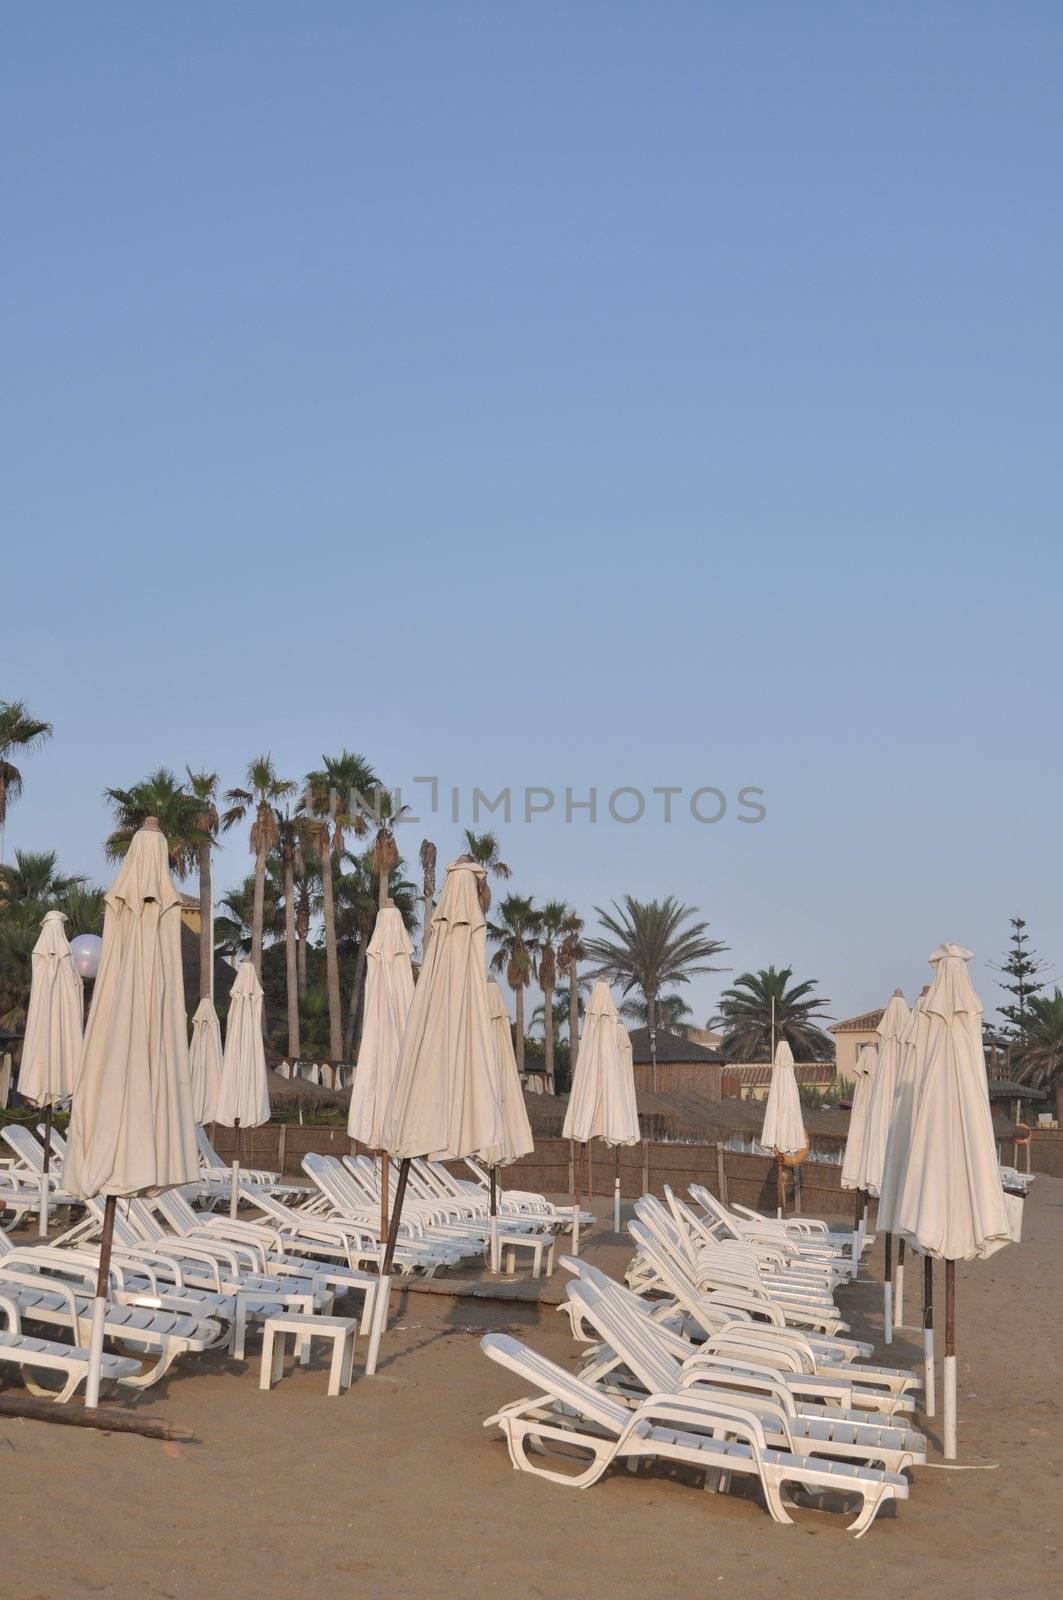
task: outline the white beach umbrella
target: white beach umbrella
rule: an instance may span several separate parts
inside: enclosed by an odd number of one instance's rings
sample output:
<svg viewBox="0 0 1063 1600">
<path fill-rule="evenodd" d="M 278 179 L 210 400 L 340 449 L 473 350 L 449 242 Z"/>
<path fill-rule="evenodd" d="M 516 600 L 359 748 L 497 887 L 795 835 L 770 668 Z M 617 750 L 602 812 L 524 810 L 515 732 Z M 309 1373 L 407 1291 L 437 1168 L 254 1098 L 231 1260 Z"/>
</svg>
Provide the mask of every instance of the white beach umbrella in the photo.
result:
<svg viewBox="0 0 1063 1600">
<path fill-rule="evenodd" d="M 413 998 L 414 986 L 411 960 L 413 948 L 399 911 L 395 906 L 380 907 L 367 951 L 362 1034 L 348 1115 L 348 1134 L 372 1150 L 381 1150 L 381 1243 L 387 1237 L 389 1189 L 388 1157 L 384 1147 L 384 1120 L 397 1071 L 402 1039 Z"/>
<path fill-rule="evenodd" d="M 906 1172 L 915 1105 L 925 1057 L 927 1022 L 923 1009 L 929 988 L 926 984 L 914 1003 L 901 1037 L 890 1118 L 879 1181 L 878 1224 L 888 1243 L 893 1240 L 896 1205 Z M 924 1408 L 928 1416 L 934 1415 L 936 1405 L 932 1321 L 927 1323 L 928 1309 L 927 1292 L 932 1296 L 932 1270 L 930 1261 L 924 1262 Z M 903 1324 L 906 1240 L 902 1236 L 896 1239 L 896 1263 L 890 1262 L 893 1272 L 891 1317 L 886 1326 L 887 1341 L 891 1342 L 892 1328 Z"/>
<path fill-rule="evenodd" d="M 116 1197 L 153 1193 L 196 1181 L 199 1166 L 193 1117 L 180 941 L 180 899 L 170 876 L 166 842 L 153 817 L 134 835 L 114 884 L 105 897 L 103 947 L 75 1085 L 63 1186 L 83 1199 L 104 1195 L 105 1209 L 91 1339 L 86 1405 L 96 1406 Z"/>
<path fill-rule="evenodd" d="M 642 1135 L 639 1127 L 634 1075 L 633 1048 L 629 1032 L 618 1019 L 618 1040 L 620 1049 L 622 1094 L 629 1100 L 628 1115 L 630 1124 L 638 1130 L 636 1140 L 624 1142 L 633 1144 Z M 614 1179 L 614 1232 L 620 1233 L 620 1144 L 614 1147 L 615 1158 Z"/>
<path fill-rule="evenodd" d="M 786 1158 L 803 1156 L 808 1143 L 803 1123 L 800 1100 L 791 1048 L 784 1038 L 776 1046 L 761 1135 L 761 1144 L 775 1156 L 779 1212 L 781 1216 L 785 1196 L 784 1163 Z"/>
<path fill-rule="evenodd" d="M 430 942 L 409 1012 L 391 1099 L 384 1119 L 384 1142 L 391 1155 L 406 1159 L 418 1156 L 444 1160 L 480 1154 L 499 1145 L 505 1136 L 488 1005 L 486 965 L 486 924 L 477 889 L 485 871 L 477 864 L 459 859 L 448 868 L 442 895 L 434 915 Z"/>
<path fill-rule="evenodd" d="M 367 1370 L 373 1361 L 386 1315 L 388 1288 L 411 1158 L 424 1156 L 442 1160 L 481 1155 L 499 1146 L 506 1136 L 488 1003 L 486 964 L 486 924 L 478 890 L 486 874 L 479 864 L 460 859 L 450 865 L 432 924 L 430 938 L 406 1023 L 394 1085 L 384 1119 L 382 1144 L 401 1164 L 376 1301 Z"/>
<path fill-rule="evenodd" d="M 491 1183 L 490 1213 L 491 1225 L 490 1258 L 492 1271 L 498 1272 L 497 1187 L 497 1167 L 508 1164 L 533 1151 L 534 1143 L 523 1095 L 514 1049 L 511 1021 L 498 983 L 492 977 L 487 984 L 489 1013 L 503 1119 L 504 1136 L 497 1146 L 483 1152 L 483 1159 L 490 1169 Z"/>
<path fill-rule="evenodd" d="M 863 1158 L 865 1146 L 866 1111 L 877 1064 L 877 1045 L 866 1044 L 859 1050 L 854 1067 L 855 1087 L 852 1099 L 849 1124 L 840 1179 L 841 1186 L 856 1191 L 856 1196 L 852 1250 L 854 1272 L 858 1266 L 865 1236 L 867 1207 L 867 1193 L 863 1178 Z"/>
<path fill-rule="evenodd" d="M 561 1136 L 585 1145 L 596 1136 L 612 1147 L 636 1144 L 640 1137 L 629 1042 L 626 1049 L 621 1042 L 622 1029 L 608 983 L 603 979 L 597 979 L 588 1003 L 578 1056 Z M 580 1197 L 578 1181 L 574 1185 L 573 1253 L 578 1255 Z M 579 1163 L 573 1162 L 575 1176 Z"/>
<path fill-rule="evenodd" d="M 215 1120 L 217 1102 L 222 1070 L 222 1044 L 220 1026 L 213 1001 L 208 995 L 201 999 L 193 1017 L 191 1042 L 189 1055 L 192 1086 L 193 1114 L 195 1122 L 201 1126 Z"/>
<path fill-rule="evenodd" d="M 39 1237 L 47 1236 L 52 1112 L 72 1095 L 82 1043 L 83 1011 L 83 988 L 64 930 L 65 915 L 55 909 L 46 913 L 32 955 L 31 990 L 26 1019 L 18 1089 L 24 1100 L 45 1110 L 45 1146 L 38 1225 Z"/>
<path fill-rule="evenodd" d="M 876 1045 L 866 1044 L 860 1048 L 854 1066 L 854 1089 L 840 1179 L 841 1187 L 861 1191 L 865 1186 L 863 1180 L 863 1158 L 865 1139 L 867 1108 L 876 1070 L 878 1051 Z"/>
<path fill-rule="evenodd" d="M 904 1036 L 912 1016 L 901 991 L 897 990 L 891 998 L 877 1027 L 879 1038 L 877 1063 L 873 1074 L 865 1108 L 864 1147 L 861 1169 L 863 1187 L 876 1197 L 880 1191 L 898 1078 L 904 1052 Z"/>
<path fill-rule="evenodd" d="M 944 1375 L 944 1451 L 948 1458 L 956 1454 L 956 1390 L 954 1314 L 955 1262 L 988 1257 L 1013 1240 L 1012 1223 L 1001 1183 L 988 1092 L 982 1037 L 982 1006 L 972 986 L 967 965 L 973 953 L 958 943 L 945 943 L 929 958 L 936 970 L 922 1010 L 926 1021 L 925 1055 L 915 1103 L 906 1173 L 896 1203 L 893 1228 L 927 1257 L 946 1262 L 946 1329 Z"/>
<path fill-rule="evenodd" d="M 866 1194 L 879 1195 L 898 1075 L 904 1049 L 903 1040 L 911 1015 L 900 990 L 895 990 L 877 1026 L 879 1038 L 878 1057 L 865 1102 L 863 1144 L 860 1162 L 860 1186 Z M 884 1306 L 885 1342 L 893 1342 L 893 1234 L 884 1229 L 880 1212 L 878 1227 L 884 1231 L 885 1245 Z"/>
<path fill-rule="evenodd" d="M 263 991 L 252 961 L 246 960 L 239 968 L 230 996 L 221 1073 L 214 1120 L 235 1130 L 235 1139 L 229 1214 L 236 1217 L 239 1201 L 239 1176 L 242 1130 L 268 1123 L 271 1114 L 262 1029 Z"/>
</svg>

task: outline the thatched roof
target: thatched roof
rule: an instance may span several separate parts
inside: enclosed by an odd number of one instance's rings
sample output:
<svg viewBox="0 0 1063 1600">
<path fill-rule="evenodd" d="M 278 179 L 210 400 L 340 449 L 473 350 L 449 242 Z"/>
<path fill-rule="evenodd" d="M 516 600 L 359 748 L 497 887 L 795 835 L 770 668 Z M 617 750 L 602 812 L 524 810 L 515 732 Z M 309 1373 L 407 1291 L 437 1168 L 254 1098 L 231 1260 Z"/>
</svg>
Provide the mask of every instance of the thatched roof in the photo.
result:
<svg viewBox="0 0 1063 1600">
<path fill-rule="evenodd" d="M 271 1070 L 266 1074 L 271 1105 L 300 1104 L 307 1106 L 327 1106 L 344 1109 L 349 1104 L 349 1094 L 344 1091 L 331 1089 L 299 1077 L 288 1079 Z"/>
<path fill-rule="evenodd" d="M 638 1090 L 637 1099 L 640 1127 L 644 1138 L 713 1143 L 738 1135 L 746 1139 L 759 1137 L 764 1117 L 764 1102 L 727 1098 L 716 1101 L 695 1093 L 655 1094 Z M 803 1122 L 814 1148 L 824 1150 L 841 1149 L 849 1128 L 849 1110 L 841 1108 L 802 1108 Z M 561 1137 L 568 1098 L 539 1094 L 525 1094 L 525 1102 L 535 1138 Z M 1005 1117 L 995 1114 L 993 1121 L 995 1137 L 1006 1140 L 1014 1137 L 1015 1125 Z"/>
<path fill-rule="evenodd" d="M 656 1028 L 656 1059 L 659 1064 L 687 1063 L 702 1064 L 719 1064 L 725 1059 L 720 1052 L 709 1048 L 665 1027 Z M 634 1064 L 650 1064 L 652 1060 L 648 1027 L 629 1029 Z"/>
</svg>

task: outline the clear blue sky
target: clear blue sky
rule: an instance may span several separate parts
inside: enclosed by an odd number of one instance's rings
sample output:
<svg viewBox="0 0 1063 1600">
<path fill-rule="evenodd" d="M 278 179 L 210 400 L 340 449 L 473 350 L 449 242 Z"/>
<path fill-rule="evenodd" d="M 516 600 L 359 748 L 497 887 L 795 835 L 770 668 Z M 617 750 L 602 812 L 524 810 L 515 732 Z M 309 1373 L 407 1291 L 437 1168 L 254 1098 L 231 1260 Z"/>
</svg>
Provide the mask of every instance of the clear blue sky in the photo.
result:
<svg viewBox="0 0 1063 1600">
<path fill-rule="evenodd" d="M 988 1002 L 1011 913 L 1062 972 L 1059 724 L 1062 13 L 1056 4 L 66 4 L 8 9 L 0 84 L 4 113 L 4 694 L 52 719 L 56 737 L 26 765 L 6 849 L 56 846 L 66 867 L 104 874 L 105 784 L 124 784 L 162 763 L 216 767 L 227 784 L 265 747 L 294 776 L 342 745 L 366 752 L 390 781 L 505 786 L 718 785 L 733 810 L 714 827 L 683 816 L 634 825 L 572 823 L 554 817 L 500 828 L 518 887 L 591 908 L 627 891 L 696 903 L 743 966 L 788 962 L 816 977 L 843 1016 L 924 981 L 926 954 L 944 937 L 978 952 L 975 979 Z M 457 842 L 446 814 L 409 832 L 413 858 L 424 831 L 448 860 Z M 737 790 L 765 789 L 768 818 L 756 827 L 733 818 Z M 229 842 L 219 864 L 223 884 L 247 870 L 245 841 Z M 690 991 L 699 1021 L 714 1007 L 716 979 Z"/>
</svg>

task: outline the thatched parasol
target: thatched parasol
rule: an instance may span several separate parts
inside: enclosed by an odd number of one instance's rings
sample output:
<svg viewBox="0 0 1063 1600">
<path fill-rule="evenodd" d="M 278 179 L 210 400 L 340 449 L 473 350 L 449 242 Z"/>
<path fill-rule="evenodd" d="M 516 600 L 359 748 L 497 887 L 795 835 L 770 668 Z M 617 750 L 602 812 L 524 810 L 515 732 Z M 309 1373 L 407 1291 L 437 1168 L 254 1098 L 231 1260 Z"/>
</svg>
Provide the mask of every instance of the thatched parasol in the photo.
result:
<svg viewBox="0 0 1063 1600">
<path fill-rule="evenodd" d="M 295 1104 L 301 1107 L 325 1107 L 344 1109 L 348 1104 L 349 1092 L 330 1089 L 299 1077 L 286 1079 L 273 1069 L 266 1074 L 270 1103 L 273 1108 Z"/>
</svg>

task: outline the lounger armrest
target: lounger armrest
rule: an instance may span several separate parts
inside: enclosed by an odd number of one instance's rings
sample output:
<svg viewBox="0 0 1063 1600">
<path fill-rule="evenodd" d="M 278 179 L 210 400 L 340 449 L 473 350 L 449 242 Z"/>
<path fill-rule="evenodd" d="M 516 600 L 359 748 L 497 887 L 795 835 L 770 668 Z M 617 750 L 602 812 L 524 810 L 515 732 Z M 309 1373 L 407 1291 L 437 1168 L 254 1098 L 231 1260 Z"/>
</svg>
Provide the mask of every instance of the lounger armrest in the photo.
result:
<svg viewBox="0 0 1063 1600">
<path fill-rule="evenodd" d="M 59 1296 L 66 1304 L 72 1320 L 75 1338 L 80 1339 L 79 1325 L 80 1319 L 76 1297 L 70 1286 L 61 1279 L 44 1277 L 38 1273 L 13 1271 L 8 1268 L 5 1263 L 0 1262 L 0 1282 L 14 1284 L 42 1293 L 53 1293 Z"/>
</svg>

